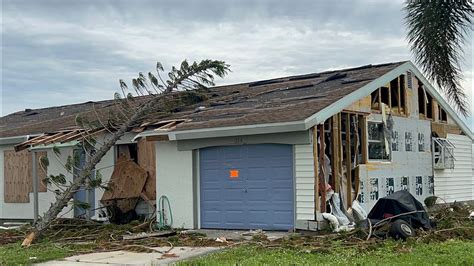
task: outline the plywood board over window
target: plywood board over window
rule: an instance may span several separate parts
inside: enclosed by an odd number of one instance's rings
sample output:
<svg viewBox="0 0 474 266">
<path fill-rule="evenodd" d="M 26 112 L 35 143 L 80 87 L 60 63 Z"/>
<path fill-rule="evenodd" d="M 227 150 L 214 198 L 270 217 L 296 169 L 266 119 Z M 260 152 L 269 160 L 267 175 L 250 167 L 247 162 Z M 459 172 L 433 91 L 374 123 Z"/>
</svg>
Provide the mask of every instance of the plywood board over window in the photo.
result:
<svg viewBox="0 0 474 266">
<path fill-rule="evenodd" d="M 36 152 L 36 156 L 37 176 L 39 183 L 38 192 L 47 192 L 47 184 L 42 181 L 47 178 L 47 167 L 42 165 L 41 162 L 41 158 L 46 158 L 47 156 L 47 152 L 45 151 L 38 151 L 40 152 Z M 30 192 L 33 192 L 33 182 L 31 182 L 32 184 Z M 31 157 L 31 153 L 30 155 L 30 161 L 29 159 L 30 165 L 32 161 Z M 29 173 L 32 174 L 32 172 Z"/>
<path fill-rule="evenodd" d="M 11 151 L 4 151 L 4 199 L 5 203 L 26 203 L 30 202 L 29 197 L 29 193 L 33 191 L 32 164 L 32 155 L 27 149 L 19 152 Z M 37 152 L 36 162 L 37 166 L 38 179 L 43 180 L 47 174 L 47 168 L 40 166 L 40 159 L 42 156 L 46 156 L 46 152 Z M 40 181 L 39 192 L 47 192 L 47 186 Z"/>
<path fill-rule="evenodd" d="M 154 142 L 148 141 L 143 139 L 138 142 L 137 149 L 138 153 L 137 157 L 138 165 L 148 172 L 148 177 L 145 186 L 144 191 L 143 191 L 147 198 L 151 200 L 156 200 L 156 176 L 155 153 L 155 146 Z"/>
</svg>

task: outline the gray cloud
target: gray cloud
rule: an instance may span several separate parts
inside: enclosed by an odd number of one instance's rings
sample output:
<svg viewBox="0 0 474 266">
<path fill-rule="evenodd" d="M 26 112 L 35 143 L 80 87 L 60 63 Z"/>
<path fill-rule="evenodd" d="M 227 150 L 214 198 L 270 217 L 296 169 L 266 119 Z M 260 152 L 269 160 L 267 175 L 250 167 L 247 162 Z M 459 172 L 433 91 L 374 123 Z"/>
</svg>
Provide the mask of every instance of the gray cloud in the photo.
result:
<svg viewBox="0 0 474 266">
<path fill-rule="evenodd" d="M 405 36 L 403 22 L 402 1 L 385 0 L 341 1 L 222 1 L 215 0 L 195 1 L 73 1 L 47 0 L 41 1 L 3 0 L 2 41 L 2 115 L 26 108 L 33 108 L 110 98 L 117 89 L 117 79 L 129 80 L 140 71 L 146 72 L 152 70 L 157 59 L 167 66 L 178 64 L 182 59 L 199 60 L 206 58 L 222 59 L 231 64 L 233 72 L 221 84 L 262 79 L 284 75 L 308 73 L 334 68 L 411 59 Z M 468 94 L 472 95 L 472 50 L 467 49 L 466 83 Z"/>
</svg>

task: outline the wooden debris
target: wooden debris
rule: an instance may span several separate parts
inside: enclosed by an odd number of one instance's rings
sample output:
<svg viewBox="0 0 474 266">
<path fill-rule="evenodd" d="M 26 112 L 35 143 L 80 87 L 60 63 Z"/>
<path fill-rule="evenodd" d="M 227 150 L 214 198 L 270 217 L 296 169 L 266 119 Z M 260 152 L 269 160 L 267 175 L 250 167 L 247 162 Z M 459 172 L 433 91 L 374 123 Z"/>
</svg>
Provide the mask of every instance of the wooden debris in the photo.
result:
<svg viewBox="0 0 474 266">
<path fill-rule="evenodd" d="M 156 237 L 166 237 L 178 234 L 175 232 L 177 231 L 158 231 L 160 232 L 150 233 L 141 233 L 133 235 L 125 235 L 123 236 L 123 240 L 134 240 L 147 238 Z"/>
<path fill-rule="evenodd" d="M 120 157 L 110 179 L 108 190 L 105 191 L 101 200 L 102 203 L 107 206 L 114 202 L 115 199 L 117 201 L 121 200 L 117 206 L 123 213 L 131 210 L 136 206 L 136 202 L 132 200 L 139 199 L 142 192 L 148 176 L 147 171 L 140 167 L 139 165 L 132 161 L 128 161 L 122 157 Z"/>
</svg>

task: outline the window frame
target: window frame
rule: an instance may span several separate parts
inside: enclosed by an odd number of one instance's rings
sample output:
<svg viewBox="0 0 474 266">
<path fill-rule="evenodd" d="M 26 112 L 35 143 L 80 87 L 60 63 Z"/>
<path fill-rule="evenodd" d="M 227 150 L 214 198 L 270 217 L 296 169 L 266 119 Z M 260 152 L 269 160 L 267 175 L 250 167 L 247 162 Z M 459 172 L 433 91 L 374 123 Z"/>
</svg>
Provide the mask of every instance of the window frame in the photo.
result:
<svg viewBox="0 0 474 266">
<path fill-rule="evenodd" d="M 433 167 L 435 170 L 454 169 L 456 160 L 454 154 L 455 145 L 446 138 L 434 137 L 432 139 L 432 153 Z M 441 150 L 437 158 L 438 154 L 435 149 L 438 145 Z M 435 159 L 439 158 L 440 162 L 437 163 Z"/>
<path fill-rule="evenodd" d="M 381 143 L 383 148 L 385 145 L 384 133 L 382 133 L 382 139 L 380 140 L 371 140 L 369 134 L 369 123 L 380 124 L 382 124 L 382 128 L 384 126 L 383 121 L 375 120 L 368 120 L 367 119 L 365 128 L 366 132 L 366 146 L 365 148 L 367 152 L 367 161 L 369 162 L 373 162 L 388 163 L 392 162 L 392 149 L 390 144 L 389 142 L 389 147 L 388 158 L 386 159 L 374 159 L 370 158 L 369 147 L 370 143 Z"/>
</svg>

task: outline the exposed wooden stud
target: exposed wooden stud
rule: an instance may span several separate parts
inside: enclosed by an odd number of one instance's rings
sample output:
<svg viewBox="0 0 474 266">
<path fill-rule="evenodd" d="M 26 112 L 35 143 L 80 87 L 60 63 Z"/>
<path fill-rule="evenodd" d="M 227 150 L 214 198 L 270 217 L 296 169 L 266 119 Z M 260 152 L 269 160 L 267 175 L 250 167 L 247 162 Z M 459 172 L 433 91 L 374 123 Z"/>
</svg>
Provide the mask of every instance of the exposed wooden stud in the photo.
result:
<svg viewBox="0 0 474 266">
<path fill-rule="evenodd" d="M 346 172 L 347 184 L 346 189 L 347 199 L 347 207 L 351 207 L 352 203 L 352 181 L 351 172 L 352 168 L 351 157 L 351 143 L 350 139 L 351 125 L 351 116 L 350 114 L 346 114 L 346 136 L 345 140 L 346 144 L 345 154 L 346 168 Z"/>
<path fill-rule="evenodd" d="M 319 207 L 320 207 L 321 212 L 326 212 L 326 185 L 325 174 L 328 169 L 325 169 L 325 162 L 324 164 L 325 156 L 325 134 L 324 123 L 319 125 L 319 137 L 320 141 L 319 154 L 319 164 L 321 171 L 319 171 L 319 190 L 321 194 L 321 203 Z"/>
<path fill-rule="evenodd" d="M 313 154 L 313 159 L 314 181 L 314 211 L 315 215 L 314 219 L 316 220 L 317 218 L 317 214 L 320 210 L 319 195 L 319 168 L 318 159 L 319 161 L 318 152 L 318 143 L 317 130 L 317 126 L 315 125 L 312 130 Z"/>
<path fill-rule="evenodd" d="M 431 109 L 432 117 L 433 121 L 438 121 L 439 114 L 438 111 L 438 105 L 435 99 L 433 97 L 431 103 Z"/>
<path fill-rule="evenodd" d="M 68 138 L 64 139 L 61 140 L 61 143 L 63 143 L 76 140 L 83 137 L 92 136 L 106 131 L 108 130 L 104 128 L 98 129 L 100 128 L 96 129 L 95 129 L 87 131 L 87 132 L 83 130 L 79 131 L 79 133 Z"/>
<path fill-rule="evenodd" d="M 398 103 L 398 113 L 401 115 L 402 114 L 401 109 L 402 104 L 401 99 L 401 81 L 400 77 L 401 76 L 397 77 L 398 87 L 397 91 Z"/>
<path fill-rule="evenodd" d="M 342 162 L 343 158 L 342 159 L 343 154 L 342 135 L 342 113 L 337 114 L 337 121 L 338 125 L 337 132 L 337 138 L 338 138 L 337 142 L 338 154 L 337 152 L 338 160 L 337 162 L 338 170 L 336 177 L 336 180 L 338 189 L 334 191 L 339 192 L 340 192 L 342 180 L 343 168 Z"/>
<path fill-rule="evenodd" d="M 78 131 L 74 130 L 67 133 L 60 135 L 56 136 L 56 138 L 54 138 L 46 142 L 45 141 L 45 145 L 50 144 L 57 142 L 61 142 L 62 140 L 70 137 L 76 134 L 77 132 Z"/>
<path fill-rule="evenodd" d="M 363 115 L 359 121 L 362 135 L 361 138 L 362 160 L 361 164 L 367 164 L 368 160 L 368 155 L 367 136 L 367 122 L 366 124 L 367 118 L 364 116 Z"/>
<path fill-rule="evenodd" d="M 337 118 L 337 114 L 331 117 L 331 147 L 330 145 L 331 150 L 331 159 L 332 179 L 330 180 L 330 184 L 334 191 L 337 192 L 336 189 L 336 184 L 338 168 L 337 164 L 339 157 L 338 159 L 337 153 L 338 149 L 337 148 L 337 139 L 338 141 L 337 132 L 338 125 Z"/>
<path fill-rule="evenodd" d="M 391 83 L 392 82 L 388 83 L 388 103 L 390 110 L 390 114 L 392 111 L 392 106 L 391 91 Z"/>
<path fill-rule="evenodd" d="M 378 102 L 379 106 L 378 110 L 382 111 L 380 110 L 382 110 L 382 105 L 381 92 L 381 88 L 378 88 Z"/>
<path fill-rule="evenodd" d="M 428 100 L 426 96 L 427 96 L 426 94 L 426 90 L 423 88 L 422 87 L 423 91 L 423 103 L 424 107 L 423 105 L 424 110 L 423 115 L 424 113 L 424 118 L 427 118 L 427 100 Z"/>
<path fill-rule="evenodd" d="M 354 193 L 356 200 L 358 196 L 359 195 L 360 185 L 360 172 L 359 174 L 360 167 L 358 166 L 356 166 L 354 170 L 354 186 L 355 190 Z"/>
</svg>

